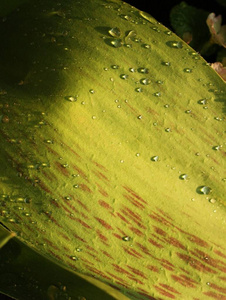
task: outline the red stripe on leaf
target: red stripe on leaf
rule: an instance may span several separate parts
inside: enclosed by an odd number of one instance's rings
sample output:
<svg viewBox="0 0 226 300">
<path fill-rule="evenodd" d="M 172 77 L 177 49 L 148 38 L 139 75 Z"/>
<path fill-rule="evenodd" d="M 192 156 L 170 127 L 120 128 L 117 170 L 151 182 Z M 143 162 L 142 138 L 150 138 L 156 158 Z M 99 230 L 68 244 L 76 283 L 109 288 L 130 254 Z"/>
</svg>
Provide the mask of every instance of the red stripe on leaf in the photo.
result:
<svg viewBox="0 0 226 300">
<path fill-rule="evenodd" d="M 104 227 L 109 230 L 113 230 L 112 226 L 105 221 L 105 220 L 95 217 L 96 220 Z"/>
</svg>

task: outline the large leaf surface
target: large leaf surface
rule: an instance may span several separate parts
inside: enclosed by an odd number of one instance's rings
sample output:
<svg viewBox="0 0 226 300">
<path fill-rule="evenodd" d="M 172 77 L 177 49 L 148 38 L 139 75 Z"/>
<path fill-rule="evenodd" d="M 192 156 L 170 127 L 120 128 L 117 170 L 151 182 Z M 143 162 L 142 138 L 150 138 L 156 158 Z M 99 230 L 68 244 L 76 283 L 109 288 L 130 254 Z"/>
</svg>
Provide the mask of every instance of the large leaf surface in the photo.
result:
<svg viewBox="0 0 226 300">
<path fill-rule="evenodd" d="M 200 56 L 177 37 L 147 14 L 139 11 L 125 3 L 116 1 L 66 1 L 59 3 L 39 0 L 34 3 L 26 4 L 10 15 L 1 23 L 0 32 L 4 42 L 0 47 L 1 84 L 0 115 L 0 164 L 1 222 L 17 233 L 19 239 L 42 254 L 72 269 L 95 277 L 119 289 L 131 299 L 220 299 L 226 296 L 225 285 L 226 276 L 225 233 L 225 84 Z"/>
</svg>

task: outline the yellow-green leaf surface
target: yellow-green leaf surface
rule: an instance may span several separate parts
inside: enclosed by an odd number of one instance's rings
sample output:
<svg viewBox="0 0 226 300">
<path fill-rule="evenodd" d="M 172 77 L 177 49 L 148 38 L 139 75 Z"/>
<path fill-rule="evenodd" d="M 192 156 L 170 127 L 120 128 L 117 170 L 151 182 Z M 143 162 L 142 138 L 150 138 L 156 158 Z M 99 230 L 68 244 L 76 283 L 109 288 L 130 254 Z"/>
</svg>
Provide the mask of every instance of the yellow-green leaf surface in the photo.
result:
<svg viewBox="0 0 226 300">
<path fill-rule="evenodd" d="M 83 274 L 90 275 L 114 287 L 133 300 L 161 299 L 226 299 L 225 187 L 226 181 L 225 166 L 225 83 L 195 51 L 150 16 L 125 3 L 118 1 L 90 0 L 78 1 L 66 0 L 61 2 L 38 0 L 22 6 L 3 20 L 0 26 L 2 41 L 0 48 L 0 81 L 1 85 L 0 106 L 0 182 L 1 222 L 16 233 L 20 240 L 43 255 Z"/>
</svg>

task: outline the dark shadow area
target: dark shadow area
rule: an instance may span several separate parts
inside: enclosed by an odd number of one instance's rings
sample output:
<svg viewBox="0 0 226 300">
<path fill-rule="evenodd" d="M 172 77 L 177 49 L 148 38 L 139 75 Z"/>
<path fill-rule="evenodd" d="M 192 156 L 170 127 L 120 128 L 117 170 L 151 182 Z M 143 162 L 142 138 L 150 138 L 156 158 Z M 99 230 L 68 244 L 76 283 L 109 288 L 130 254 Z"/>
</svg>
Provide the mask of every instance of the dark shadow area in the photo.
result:
<svg viewBox="0 0 226 300">
<path fill-rule="evenodd" d="M 0 34 L 2 42 L 0 44 L 0 81 L 4 84 L 17 87 L 23 91 L 46 95 L 55 94 L 62 84 L 62 70 L 64 66 L 69 60 L 69 54 L 64 50 L 67 30 L 69 26 L 65 18 L 60 16 L 48 16 L 43 13 L 41 6 L 34 9 L 33 5 L 26 4 L 26 9 L 21 9 L 13 12 L 6 18 L 0 21 Z M 60 23 L 61 27 L 59 31 L 58 27 Z"/>
</svg>

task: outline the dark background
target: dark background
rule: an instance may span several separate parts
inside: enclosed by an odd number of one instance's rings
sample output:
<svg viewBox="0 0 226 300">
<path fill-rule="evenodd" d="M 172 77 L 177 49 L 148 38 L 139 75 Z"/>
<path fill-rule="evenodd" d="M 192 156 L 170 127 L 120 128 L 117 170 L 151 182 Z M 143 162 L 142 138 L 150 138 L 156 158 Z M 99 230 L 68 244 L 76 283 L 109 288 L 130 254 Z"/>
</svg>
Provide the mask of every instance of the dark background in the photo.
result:
<svg viewBox="0 0 226 300">
<path fill-rule="evenodd" d="M 171 29 L 169 18 L 170 11 L 172 7 L 182 2 L 182 0 L 128 0 L 123 1 L 126 2 L 132 5 L 141 10 L 143 10 L 147 12 L 151 15 L 158 21 L 160 22 L 167 27 Z M 225 21 L 226 16 L 224 7 L 221 5 L 215 0 L 208 1 L 202 0 L 187 0 L 183 2 L 185 2 L 189 5 L 211 12 L 213 12 L 217 15 L 221 14 L 223 18 L 223 23 L 226 24 L 226 19 Z"/>
<path fill-rule="evenodd" d="M 134 6 L 139 9 L 147 12 L 151 15 L 158 21 L 162 23 L 167 27 L 172 30 L 169 17 L 171 8 L 176 5 L 182 2 L 181 0 L 154 0 L 156 1 L 150 0 L 128 0 L 124 1 Z M 203 9 L 210 12 L 210 13 L 213 12 L 217 15 L 221 14 L 223 18 L 223 24 L 226 24 L 226 14 L 224 8 L 215 0 L 208 1 L 202 0 L 196 1 L 198 0 L 188 0 L 184 2 L 188 3 L 186 4 L 192 5 L 197 8 Z M 1 294 L 0 295 L 0 300 L 10 300 L 13 298 L 10 298 Z M 39 300 L 43 300 L 41 299 L 36 299 Z"/>
</svg>

